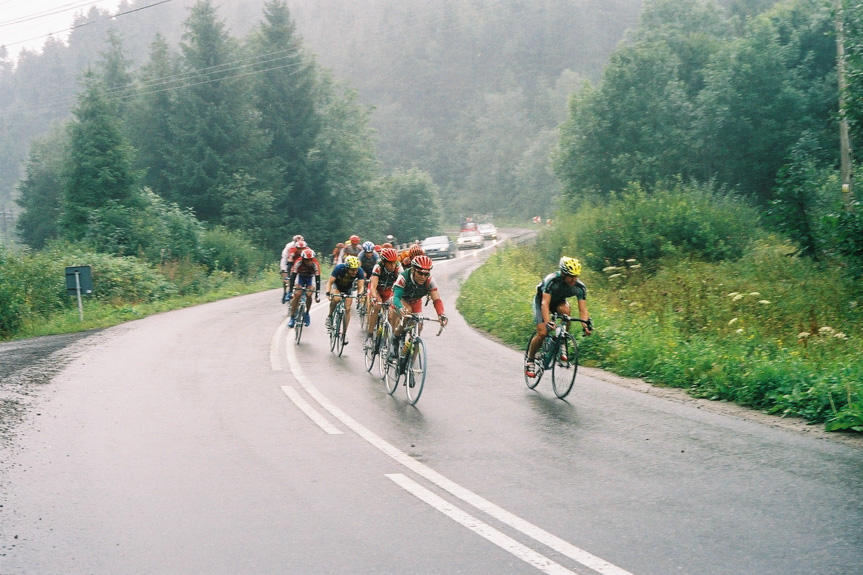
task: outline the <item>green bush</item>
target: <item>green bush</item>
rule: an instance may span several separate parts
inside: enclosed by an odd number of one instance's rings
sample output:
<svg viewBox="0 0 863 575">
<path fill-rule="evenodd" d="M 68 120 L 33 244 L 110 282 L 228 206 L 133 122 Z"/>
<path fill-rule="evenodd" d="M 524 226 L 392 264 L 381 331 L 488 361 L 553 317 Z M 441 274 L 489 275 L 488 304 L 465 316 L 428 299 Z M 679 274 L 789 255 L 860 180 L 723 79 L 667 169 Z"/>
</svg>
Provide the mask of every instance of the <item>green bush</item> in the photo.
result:
<svg viewBox="0 0 863 575">
<path fill-rule="evenodd" d="M 581 259 L 592 269 L 596 271 L 634 258 L 651 271 L 657 270 L 659 259 L 670 256 L 692 257 L 706 261 L 719 261 L 738 258 L 744 254 L 753 240 L 761 235 L 757 212 L 738 198 L 713 191 L 710 186 L 677 181 L 669 185 L 660 184 L 650 193 L 634 183 L 623 194 L 615 195 L 605 204 L 584 205 L 576 214 L 559 217 L 553 240 L 546 240 L 545 245 L 555 245 L 563 251 Z"/>
<path fill-rule="evenodd" d="M 265 266 L 268 259 L 265 255 L 240 233 L 228 230 L 223 227 L 217 227 L 202 233 L 201 242 L 202 261 L 212 271 L 219 270 L 234 273 L 241 277 L 252 277 L 259 273 Z"/>
</svg>

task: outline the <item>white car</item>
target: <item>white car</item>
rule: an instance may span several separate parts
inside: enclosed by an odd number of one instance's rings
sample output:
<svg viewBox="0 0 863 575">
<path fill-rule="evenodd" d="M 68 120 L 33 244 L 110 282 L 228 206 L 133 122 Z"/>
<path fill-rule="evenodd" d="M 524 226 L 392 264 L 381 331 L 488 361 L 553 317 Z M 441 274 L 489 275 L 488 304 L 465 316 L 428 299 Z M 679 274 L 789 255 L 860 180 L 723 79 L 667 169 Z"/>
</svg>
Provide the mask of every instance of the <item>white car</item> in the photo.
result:
<svg viewBox="0 0 863 575">
<path fill-rule="evenodd" d="M 478 230 L 470 230 L 468 231 L 464 231 L 460 233 L 456 241 L 457 247 L 459 250 L 473 248 L 481 248 L 484 243 L 484 237 Z"/>
<path fill-rule="evenodd" d="M 493 240 L 497 240 L 497 229 L 494 224 L 488 223 L 482 223 L 484 224 L 479 224 L 478 229 L 479 233 L 481 233 L 485 239 Z"/>
</svg>

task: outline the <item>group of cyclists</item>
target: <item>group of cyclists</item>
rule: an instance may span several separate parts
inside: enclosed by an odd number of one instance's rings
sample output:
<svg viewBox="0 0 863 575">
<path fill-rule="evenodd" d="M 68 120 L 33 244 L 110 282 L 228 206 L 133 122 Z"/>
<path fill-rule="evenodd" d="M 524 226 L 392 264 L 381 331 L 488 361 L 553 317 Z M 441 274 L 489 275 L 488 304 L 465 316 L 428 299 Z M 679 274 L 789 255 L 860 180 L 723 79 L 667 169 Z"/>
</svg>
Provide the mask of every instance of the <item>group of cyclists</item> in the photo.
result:
<svg viewBox="0 0 863 575">
<path fill-rule="evenodd" d="M 329 312 L 326 320 L 327 330 L 331 328 L 332 314 L 339 300 L 345 299 L 345 330 L 349 324 L 354 290 L 359 298 L 364 298 L 368 310 L 367 335 L 371 335 L 384 302 L 390 302 L 389 317 L 395 340 L 399 339 L 404 331 L 403 318 L 420 312 L 423 298 L 428 298 L 432 303 L 442 326 L 446 326 L 447 320 L 436 283 L 430 274 L 434 263 L 417 243 L 400 252 L 389 242 L 377 245 L 370 241 L 362 242 L 358 235 L 352 235 L 346 243 L 337 245 L 333 253 L 334 267 L 325 287 L 325 293 L 330 299 Z M 559 261 L 558 270 L 546 276 L 537 286 L 533 301 L 533 309 L 536 332 L 530 343 L 524 368 L 526 377 L 536 377 L 535 357 L 547 334 L 556 328 L 551 314 L 570 315 L 571 310 L 568 298 L 575 296 L 584 335 L 590 335 L 593 330 L 586 304 L 587 287 L 579 278 L 582 270 L 581 263 L 575 258 L 564 256 Z M 310 309 L 312 296 L 319 301 L 321 267 L 314 251 L 306 243 L 302 235 L 296 235 L 283 249 L 280 268 L 284 282 L 283 304 L 292 296 L 289 327 L 294 327 L 294 312 L 303 293 L 306 298 L 306 309 Z M 309 326 L 310 318 L 306 311 L 304 325 Z M 394 344 L 389 349 L 398 349 Z"/>
<path fill-rule="evenodd" d="M 384 302 L 390 302 L 389 320 L 394 329 L 394 336 L 398 341 L 404 330 L 402 318 L 420 312 L 423 298 L 430 298 L 442 326 L 446 326 L 447 320 L 436 283 L 431 276 L 432 261 L 417 243 L 399 253 L 390 241 L 377 245 L 370 241 L 362 242 L 358 235 L 352 235 L 347 242 L 333 251 L 334 266 L 325 286 L 325 294 L 330 300 L 326 324 L 328 331 L 332 326 L 332 315 L 338 302 L 343 299 L 345 304 L 345 330 L 350 322 L 350 314 L 356 290 L 357 297 L 364 298 L 369 315 L 368 334 L 372 332 Z M 282 303 L 292 302 L 288 327 L 295 327 L 294 312 L 301 296 L 305 295 L 308 310 L 313 296 L 319 301 L 321 267 L 314 251 L 307 245 L 302 235 L 296 235 L 284 248 L 280 263 L 284 287 Z M 305 313 L 304 326 L 310 325 L 309 312 Z"/>
</svg>

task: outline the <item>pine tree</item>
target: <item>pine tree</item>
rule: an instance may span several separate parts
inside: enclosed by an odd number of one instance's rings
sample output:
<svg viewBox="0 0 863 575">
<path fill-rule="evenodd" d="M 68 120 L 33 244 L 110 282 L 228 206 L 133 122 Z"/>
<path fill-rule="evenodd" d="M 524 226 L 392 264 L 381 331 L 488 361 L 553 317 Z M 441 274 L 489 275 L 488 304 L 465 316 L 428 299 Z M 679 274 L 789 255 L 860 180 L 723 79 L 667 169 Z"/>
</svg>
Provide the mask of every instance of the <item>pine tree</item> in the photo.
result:
<svg viewBox="0 0 863 575">
<path fill-rule="evenodd" d="M 69 239 L 78 240 L 87 236 L 88 220 L 93 211 L 110 205 L 130 207 L 134 204 L 133 179 L 131 168 L 132 150 L 126 140 L 114 111 L 105 96 L 103 87 L 95 78 L 91 71 L 84 78 L 84 90 L 73 112 L 76 120 L 69 125 L 69 144 L 64 189 L 63 212 L 61 220 L 62 233 Z"/>
</svg>

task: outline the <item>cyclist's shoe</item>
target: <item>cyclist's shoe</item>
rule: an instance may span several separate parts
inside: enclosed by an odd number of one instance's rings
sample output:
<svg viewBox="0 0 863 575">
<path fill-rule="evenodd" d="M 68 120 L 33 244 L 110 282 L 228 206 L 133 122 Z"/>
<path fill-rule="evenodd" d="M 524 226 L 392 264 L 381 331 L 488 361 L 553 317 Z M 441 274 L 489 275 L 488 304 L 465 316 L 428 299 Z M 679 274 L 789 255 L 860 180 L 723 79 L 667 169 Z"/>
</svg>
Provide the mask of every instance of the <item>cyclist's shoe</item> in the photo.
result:
<svg viewBox="0 0 863 575">
<path fill-rule="evenodd" d="M 308 327 L 310 324 L 310 316 L 309 312 L 306 312 L 304 316 L 304 325 Z"/>
<path fill-rule="evenodd" d="M 328 315 L 326 319 L 325 323 L 327 330 L 330 330 L 332 327 L 332 317 Z"/>
<path fill-rule="evenodd" d="M 293 316 L 289 319 L 288 326 L 289 328 L 293 328 L 295 325 L 295 319 Z"/>
<path fill-rule="evenodd" d="M 568 362 L 568 357 L 566 352 L 565 351 L 561 351 L 559 355 L 559 359 L 561 363 L 564 363 Z"/>
<path fill-rule="evenodd" d="M 536 377 L 536 371 L 535 362 L 529 359 L 525 364 L 525 375 L 531 378 Z"/>
<path fill-rule="evenodd" d="M 287 292 L 283 294 L 283 296 L 281 302 L 283 304 L 287 303 L 289 300 L 289 295 Z"/>
</svg>

